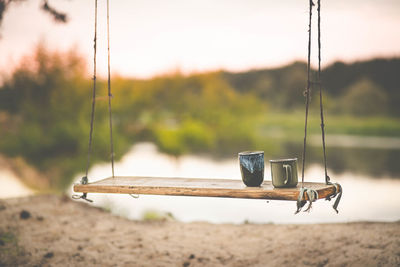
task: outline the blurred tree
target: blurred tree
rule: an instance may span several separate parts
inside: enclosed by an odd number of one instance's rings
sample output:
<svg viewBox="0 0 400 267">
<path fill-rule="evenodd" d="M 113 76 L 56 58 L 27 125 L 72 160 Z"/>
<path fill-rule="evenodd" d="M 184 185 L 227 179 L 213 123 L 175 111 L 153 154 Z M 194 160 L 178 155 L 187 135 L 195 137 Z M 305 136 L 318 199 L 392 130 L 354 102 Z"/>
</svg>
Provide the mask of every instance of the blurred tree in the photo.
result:
<svg viewBox="0 0 400 267">
<path fill-rule="evenodd" d="M 157 144 L 160 150 L 175 155 L 204 152 L 227 156 L 242 150 L 263 149 L 267 152 L 273 151 L 275 156 L 285 155 L 281 143 L 285 137 L 297 141 L 303 130 L 303 111 L 278 115 L 282 111 L 292 111 L 304 105 L 303 91 L 305 86 L 306 68 L 305 63 L 296 63 L 280 68 L 239 73 L 211 72 L 186 76 L 178 73 L 144 80 L 113 77 L 113 128 L 116 159 L 121 158 L 134 142 L 149 141 Z M 75 175 L 83 170 L 86 161 L 90 114 L 91 84 L 85 61 L 75 52 L 53 53 L 40 44 L 32 56 L 24 58 L 0 88 L 0 153 L 10 157 L 19 157 L 42 172 L 52 188 L 64 189 Z M 378 61 L 380 67 L 385 69 L 385 80 L 379 75 L 365 76 L 369 79 L 348 78 L 353 82 L 345 85 L 340 94 L 324 94 L 328 109 L 339 102 L 343 113 L 361 115 L 384 114 L 395 92 L 388 90 L 397 79 L 396 72 L 391 69 L 397 62 Z M 106 80 L 98 79 L 96 99 L 96 115 L 92 159 L 91 164 L 109 159 L 109 138 L 107 84 Z M 380 116 L 373 122 L 368 121 L 354 128 L 354 123 L 362 120 L 351 118 L 347 121 L 343 115 L 335 128 L 336 133 L 376 134 L 384 132 L 396 137 L 399 132 L 397 120 L 382 125 Z M 315 115 L 314 124 L 310 122 L 311 132 L 319 132 L 319 118 Z M 358 68 L 377 69 L 370 61 L 357 64 Z M 336 77 L 325 87 L 333 88 L 343 81 Z M 314 94 L 313 107 L 318 109 L 318 100 Z M 268 113 L 272 106 L 274 113 Z"/>
<path fill-rule="evenodd" d="M 8 119 L 1 124 L 0 141 L 0 152 L 11 157 L 20 157 L 43 173 L 43 176 L 48 176 L 51 188 L 56 189 L 65 188 L 76 173 L 84 169 L 87 150 L 87 138 L 89 129 L 91 88 L 90 80 L 85 77 L 87 72 L 85 61 L 74 51 L 61 53 L 49 52 L 43 45 L 39 45 L 33 56 L 24 58 L 20 66 L 16 68 L 11 77 L 5 80 L 4 84 L 0 89 L 0 109 L 6 112 Z M 96 153 L 92 156 L 93 162 L 108 159 L 109 148 L 107 115 L 105 105 L 98 105 L 96 125 L 97 130 L 94 134 Z M 124 150 L 119 144 L 125 147 L 124 138 L 120 138 L 115 147 L 124 154 Z M 104 90 L 104 86 L 99 85 L 99 94 Z M 117 126 L 115 133 L 118 137 L 120 132 Z"/>
<path fill-rule="evenodd" d="M 40 7 L 43 11 L 51 15 L 54 20 L 54 21 L 64 23 L 68 21 L 68 19 L 67 14 L 58 10 L 51 5 L 49 4 L 48 0 L 42 0 Z M 29 0 L 0 0 L 0 28 L 4 17 L 4 15 L 7 10 L 11 4 L 15 4 L 28 1 Z"/>
<path fill-rule="evenodd" d="M 387 112 L 388 97 L 383 89 L 379 86 L 367 78 L 363 78 L 349 86 L 346 90 L 346 92 L 341 99 L 341 105 L 345 113 L 349 113 L 354 115 L 361 116 L 381 115 Z"/>
<path fill-rule="evenodd" d="M 331 96 L 339 98 L 345 94 L 347 88 L 358 81 L 366 77 L 385 91 L 385 94 L 389 97 L 388 102 L 388 110 L 392 116 L 400 116 L 400 105 L 397 104 L 400 102 L 400 92 L 399 88 L 400 82 L 400 77 L 399 73 L 400 67 L 400 58 L 380 58 L 364 61 L 355 62 L 350 64 L 346 64 L 341 62 L 336 62 L 324 69 L 322 75 L 323 84 L 327 91 Z"/>
<path fill-rule="evenodd" d="M 229 84 L 232 88 L 241 93 L 253 94 L 278 110 L 293 110 L 304 104 L 304 97 L 302 97 L 302 93 L 304 90 L 307 77 L 307 67 L 305 63 L 301 62 L 294 62 L 294 63 L 280 68 L 270 69 L 256 70 L 240 73 L 236 73 L 222 72 L 223 77 Z"/>
</svg>

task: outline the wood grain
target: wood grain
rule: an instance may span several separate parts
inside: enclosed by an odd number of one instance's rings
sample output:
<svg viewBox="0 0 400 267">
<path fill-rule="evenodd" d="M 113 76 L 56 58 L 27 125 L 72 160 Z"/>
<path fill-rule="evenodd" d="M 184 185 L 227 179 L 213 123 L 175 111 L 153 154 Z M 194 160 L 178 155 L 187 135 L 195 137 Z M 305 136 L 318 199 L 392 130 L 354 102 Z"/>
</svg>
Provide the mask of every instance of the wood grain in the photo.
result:
<svg viewBox="0 0 400 267">
<path fill-rule="evenodd" d="M 222 197 L 231 198 L 265 199 L 284 200 L 297 200 L 301 185 L 300 182 L 296 188 L 273 188 L 271 181 L 264 181 L 260 187 L 246 187 L 241 180 L 223 179 L 184 178 L 144 177 L 118 176 L 108 178 L 84 185 L 78 184 L 74 184 L 74 191 L 84 193 L 106 193 L 129 194 L 163 195 L 182 196 Z M 323 183 L 319 183 L 305 182 L 303 186 L 317 190 L 319 199 L 325 198 L 335 193 L 335 186 Z"/>
</svg>

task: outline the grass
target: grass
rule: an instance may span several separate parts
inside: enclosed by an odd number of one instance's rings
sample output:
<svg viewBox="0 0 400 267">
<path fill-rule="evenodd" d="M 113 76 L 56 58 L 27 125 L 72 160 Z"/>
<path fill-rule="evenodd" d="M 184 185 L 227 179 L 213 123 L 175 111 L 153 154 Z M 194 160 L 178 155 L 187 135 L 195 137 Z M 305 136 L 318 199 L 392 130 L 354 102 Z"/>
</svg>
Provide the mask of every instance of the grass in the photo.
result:
<svg viewBox="0 0 400 267">
<path fill-rule="evenodd" d="M 145 221 L 163 221 L 169 219 L 174 219 L 174 216 L 169 212 L 166 213 L 157 211 L 155 210 L 147 210 L 143 213 L 142 218 L 142 220 Z"/>
<path fill-rule="evenodd" d="M 23 248 L 19 246 L 17 236 L 12 232 L 4 232 L 0 230 L 0 266 L 9 266 L 18 265 L 18 262 L 20 262 L 24 253 L 24 252 Z"/>
<path fill-rule="evenodd" d="M 400 119 L 392 117 L 356 117 L 348 115 L 328 115 L 325 116 L 325 128 L 326 134 L 339 134 L 350 135 L 373 136 L 400 137 Z M 299 111 L 291 113 L 271 113 L 260 119 L 258 123 L 259 127 L 259 132 L 261 135 L 272 136 L 277 136 L 289 140 L 302 140 L 302 136 L 304 135 L 304 129 L 305 115 Z M 321 134 L 320 123 L 320 118 L 318 112 L 313 111 L 313 114 L 310 114 L 308 120 L 308 134 Z"/>
</svg>

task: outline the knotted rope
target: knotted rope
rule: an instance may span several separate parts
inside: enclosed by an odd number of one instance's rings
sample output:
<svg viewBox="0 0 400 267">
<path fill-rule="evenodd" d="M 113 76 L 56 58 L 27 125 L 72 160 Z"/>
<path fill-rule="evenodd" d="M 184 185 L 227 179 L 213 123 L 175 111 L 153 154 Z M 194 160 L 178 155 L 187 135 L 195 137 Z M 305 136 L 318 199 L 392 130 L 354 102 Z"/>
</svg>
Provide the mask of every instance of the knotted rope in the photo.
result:
<svg viewBox="0 0 400 267">
<path fill-rule="evenodd" d="M 337 207 L 338 207 L 342 194 L 342 187 L 337 183 L 330 182 L 330 178 L 327 171 L 326 142 L 325 144 L 325 129 L 323 109 L 321 74 L 321 5 L 320 0 L 318 0 L 318 5 L 317 9 L 318 13 L 318 66 L 317 81 L 315 82 L 311 81 L 310 76 L 311 69 L 310 65 L 311 57 L 311 51 L 312 9 L 315 5 L 312 0 L 309 0 L 309 14 L 308 37 L 308 50 L 307 73 L 307 86 L 304 94 L 306 98 L 305 126 L 304 133 L 303 151 L 302 164 L 302 176 L 301 187 L 297 203 L 297 209 L 295 213 L 296 215 L 307 202 L 304 198 L 304 194 L 308 196 L 309 205 L 305 211 L 310 211 L 312 206 L 312 202 L 318 199 L 318 192 L 312 189 L 304 187 L 304 178 L 305 164 L 306 152 L 307 134 L 308 114 L 309 108 L 311 87 L 318 84 L 319 90 L 320 110 L 322 143 L 324 160 L 325 182 L 328 185 L 334 185 L 335 189 L 335 193 L 331 196 L 327 196 L 326 200 L 330 200 L 337 197 L 333 206 L 334 210 L 338 213 Z"/>
</svg>

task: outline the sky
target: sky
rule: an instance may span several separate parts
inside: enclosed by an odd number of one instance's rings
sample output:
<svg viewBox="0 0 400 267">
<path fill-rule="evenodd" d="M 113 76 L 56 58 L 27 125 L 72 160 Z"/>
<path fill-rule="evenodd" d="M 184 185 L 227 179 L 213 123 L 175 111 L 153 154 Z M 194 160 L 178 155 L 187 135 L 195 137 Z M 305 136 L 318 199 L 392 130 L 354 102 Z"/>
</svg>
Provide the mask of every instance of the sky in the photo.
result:
<svg viewBox="0 0 400 267">
<path fill-rule="evenodd" d="M 128 1 L 117 0 L 110 0 L 111 70 L 113 74 L 141 78 L 148 78 L 157 75 L 179 71 L 189 73 L 223 69 L 231 71 L 243 71 L 251 69 L 281 66 L 297 60 L 305 61 L 307 56 L 308 1 L 288 0 L 279 1 L 257 0 L 135 0 Z M 322 61 L 323 67 L 337 60 L 349 62 L 377 57 L 400 56 L 400 0 L 352 0 L 322 0 Z M 19 62 L 24 55 L 29 55 L 39 42 L 44 42 L 50 49 L 63 51 L 70 49 L 78 50 L 91 66 L 93 58 L 94 0 L 49 0 L 52 5 L 68 14 L 70 21 L 66 24 L 54 23 L 51 17 L 39 10 L 41 0 L 30 0 L 11 5 L 5 15 L 1 29 L 0 50 L 0 73 L 10 72 Z M 106 0 L 98 0 L 98 70 L 100 75 L 107 74 Z M 317 60 L 316 18 L 313 22 L 313 65 Z"/>
</svg>

